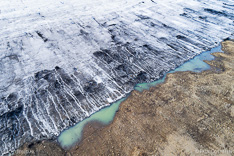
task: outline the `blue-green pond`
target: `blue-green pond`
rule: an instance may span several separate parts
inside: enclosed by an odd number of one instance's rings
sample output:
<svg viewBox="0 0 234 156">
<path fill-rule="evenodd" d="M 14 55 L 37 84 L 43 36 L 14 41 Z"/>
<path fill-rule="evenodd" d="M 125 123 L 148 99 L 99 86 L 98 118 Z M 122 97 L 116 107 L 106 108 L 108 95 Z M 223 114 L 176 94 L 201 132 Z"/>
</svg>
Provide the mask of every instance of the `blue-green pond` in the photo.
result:
<svg viewBox="0 0 234 156">
<path fill-rule="evenodd" d="M 59 144 L 65 149 L 69 148 L 73 145 L 79 142 L 82 138 L 83 129 L 85 125 L 89 122 L 93 121 L 97 121 L 105 125 L 110 124 L 113 120 L 117 111 L 118 111 L 120 103 L 126 100 L 127 96 L 125 97 L 110 105 L 93 114 L 89 117 L 80 122 L 73 126 L 65 130 L 59 135 L 58 140 Z M 173 73 L 179 71 L 188 71 L 199 72 L 210 69 L 210 66 L 204 62 L 202 61 L 205 60 L 213 60 L 214 58 L 215 57 L 211 55 L 211 53 L 216 52 L 222 52 L 221 47 L 221 45 L 218 46 L 214 48 L 213 48 L 209 51 L 204 52 L 196 56 L 192 59 L 186 62 L 185 63 L 174 70 L 167 73 Z M 166 73 L 163 78 L 153 82 L 149 83 L 145 83 L 137 84 L 134 89 L 138 91 L 148 90 L 151 87 L 153 87 L 160 83 L 165 82 L 164 81 L 166 77 Z"/>
</svg>

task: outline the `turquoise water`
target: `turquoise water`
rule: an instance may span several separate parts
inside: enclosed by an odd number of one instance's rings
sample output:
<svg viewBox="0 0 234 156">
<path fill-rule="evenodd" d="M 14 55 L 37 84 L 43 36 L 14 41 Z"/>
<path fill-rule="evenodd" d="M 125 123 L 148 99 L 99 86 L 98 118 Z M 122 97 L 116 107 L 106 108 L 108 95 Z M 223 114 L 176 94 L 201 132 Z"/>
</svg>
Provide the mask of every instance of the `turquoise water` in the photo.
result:
<svg viewBox="0 0 234 156">
<path fill-rule="evenodd" d="M 84 127 L 88 122 L 92 121 L 96 121 L 101 122 L 101 123 L 106 125 L 113 121 L 115 114 L 117 111 L 121 102 L 122 102 L 128 97 L 125 97 L 121 99 L 114 103 L 109 106 L 106 107 L 95 113 L 88 118 L 80 122 L 74 126 L 62 132 L 58 138 L 58 141 L 61 146 L 65 149 L 69 148 L 70 147 L 81 140 L 82 138 L 82 131 Z"/>
<path fill-rule="evenodd" d="M 214 59 L 214 56 L 210 54 L 216 52 L 222 52 L 221 47 L 221 45 L 220 45 L 216 47 L 211 49 L 211 50 L 204 52 L 196 56 L 192 59 L 186 62 L 182 65 L 176 68 L 176 69 L 169 72 L 167 73 L 172 73 L 180 71 L 188 71 L 199 72 L 210 69 L 210 66 L 206 63 L 203 61 L 206 60 L 210 61 Z M 164 81 L 166 77 L 166 73 L 165 76 L 162 78 L 156 81 L 148 83 L 141 83 L 136 85 L 134 89 L 141 92 L 144 90 L 148 90 L 152 87 L 163 82 L 165 82 Z"/>
<path fill-rule="evenodd" d="M 119 105 L 125 100 L 126 100 L 127 96 L 123 98 L 114 103 L 107 107 L 106 107 L 95 113 L 89 117 L 78 123 L 74 126 L 62 132 L 58 138 L 58 141 L 61 146 L 65 149 L 69 148 L 70 147 L 78 142 L 82 139 L 82 132 L 84 127 L 88 122 L 92 121 L 96 121 L 101 122 L 101 123 L 106 125 L 112 122 L 115 116 L 115 115 L 119 108 Z M 174 70 L 167 73 L 173 73 L 179 71 L 188 71 L 201 72 L 201 71 L 210 69 L 210 66 L 204 62 L 202 61 L 205 60 L 213 60 L 214 56 L 210 55 L 211 53 L 216 52 L 222 52 L 221 48 L 221 44 L 220 46 L 214 48 L 209 51 L 204 52 L 190 60 L 186 62 L 182 65 Z M 148 90 L 149 88 L 161 83 L 164 82 L 164 81 L 166 77 L 166 73 L 163 78 L 153 82 L 149 83 L 145 83 L 137 84 L 134 88 L 134 89 L 139 91 Z"/>
</svg>

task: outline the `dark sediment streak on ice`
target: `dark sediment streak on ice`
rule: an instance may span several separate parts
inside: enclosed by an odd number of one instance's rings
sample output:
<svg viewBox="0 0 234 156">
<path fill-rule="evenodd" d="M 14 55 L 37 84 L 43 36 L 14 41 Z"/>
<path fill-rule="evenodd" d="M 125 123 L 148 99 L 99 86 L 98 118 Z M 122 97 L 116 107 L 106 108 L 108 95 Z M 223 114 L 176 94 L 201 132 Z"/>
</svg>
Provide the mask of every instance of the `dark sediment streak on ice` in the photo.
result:
<svg viewBox="0 0 234 156">
<path fill-rule="evenodd" d="M 136 83 L 153 81 L 164 75 L 168 71 L 178 66 L 203 51 L 214 46 L 223 39 L 233 34 L 233 7 L 230 0 L 223 3 L 219 1 L 197 1 L 175 2 L 170 0 L 162 1 L 123 1 L 112 2 L 106 1 L 84 2 L 80 4 L 76 1 L 62 2 L 40 0 L 42 1 L 25 1 L 21 4 L 10 5 L 9 2 L 0 2 L 1 9 L 0 23 L 3 27 L 0 31 L 0 137 L 0 154 L 6 153 L 17 148 L 25 142 L 51 138 L 55 137 L 64 129 L 80 121 L 101 108 L 120 98 L 132 90 Z"/>
</svg>

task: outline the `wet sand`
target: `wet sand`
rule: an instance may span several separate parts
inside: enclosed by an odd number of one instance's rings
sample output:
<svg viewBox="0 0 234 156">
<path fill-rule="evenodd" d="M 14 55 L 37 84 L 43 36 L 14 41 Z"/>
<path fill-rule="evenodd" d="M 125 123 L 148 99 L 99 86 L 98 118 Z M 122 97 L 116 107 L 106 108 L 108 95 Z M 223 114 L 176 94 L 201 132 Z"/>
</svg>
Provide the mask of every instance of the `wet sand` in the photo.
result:
<svg viewBox="0 0 234 156">
<path fill-rule="evenodd" d="M 234 99 L 233 95 L 234 81 L 234 41 L 226 41 L 222 43 L 224 53 L 214 53 L 215 60 L 211 61 L 205 61 L 212 66 L 210 70 L 199 73 L 189 72 L 177 72 L 172 74 L 168 74 L 164 83 L 143 92 L 133 91 L 126 101 L 121 104 L 119 110 L 116 114 L 114 121 L 109 126 L 102 126 L 97 123 L 90 123 L 85 126 L 83 138 L 81 142 L 68 151 L 63 150 L 55 143 L 51 141 L 46 141 L 28 146 L 24 145 L 20 150 L 37 150 L 37 155 L 77 155 L 81 156 L 100 155 L 233 155 L 234 149 Z M 33 153 L 28 153 L 28 155 L 36 155 Z"/>
</svg>

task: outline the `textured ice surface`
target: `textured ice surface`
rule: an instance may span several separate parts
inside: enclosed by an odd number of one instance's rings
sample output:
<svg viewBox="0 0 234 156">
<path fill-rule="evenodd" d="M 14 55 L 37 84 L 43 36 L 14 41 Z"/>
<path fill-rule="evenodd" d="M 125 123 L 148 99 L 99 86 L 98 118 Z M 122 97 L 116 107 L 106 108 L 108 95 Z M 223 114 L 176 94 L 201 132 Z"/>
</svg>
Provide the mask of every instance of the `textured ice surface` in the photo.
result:
<svg viewBox="0 0 234 156">
<path fill-rule="evenodd" d="M 12 151 L 27 141 L 32 141 L 56 137 L 62 130 L 78 122 L 103 107 L 120 98 L 132 90 L 136 83 L 147 82 L 157 79 L 167 72 L 193 57 L 208 48 L 214 47 L 219 42 L 233 33 L 234 8 L 232 0 L 159 0 L 93 0 L 65 0 L 61 1 L 53 0 L 0 0 L 0 7 L 0 127 L 0 154 Z"/>
</svg>

